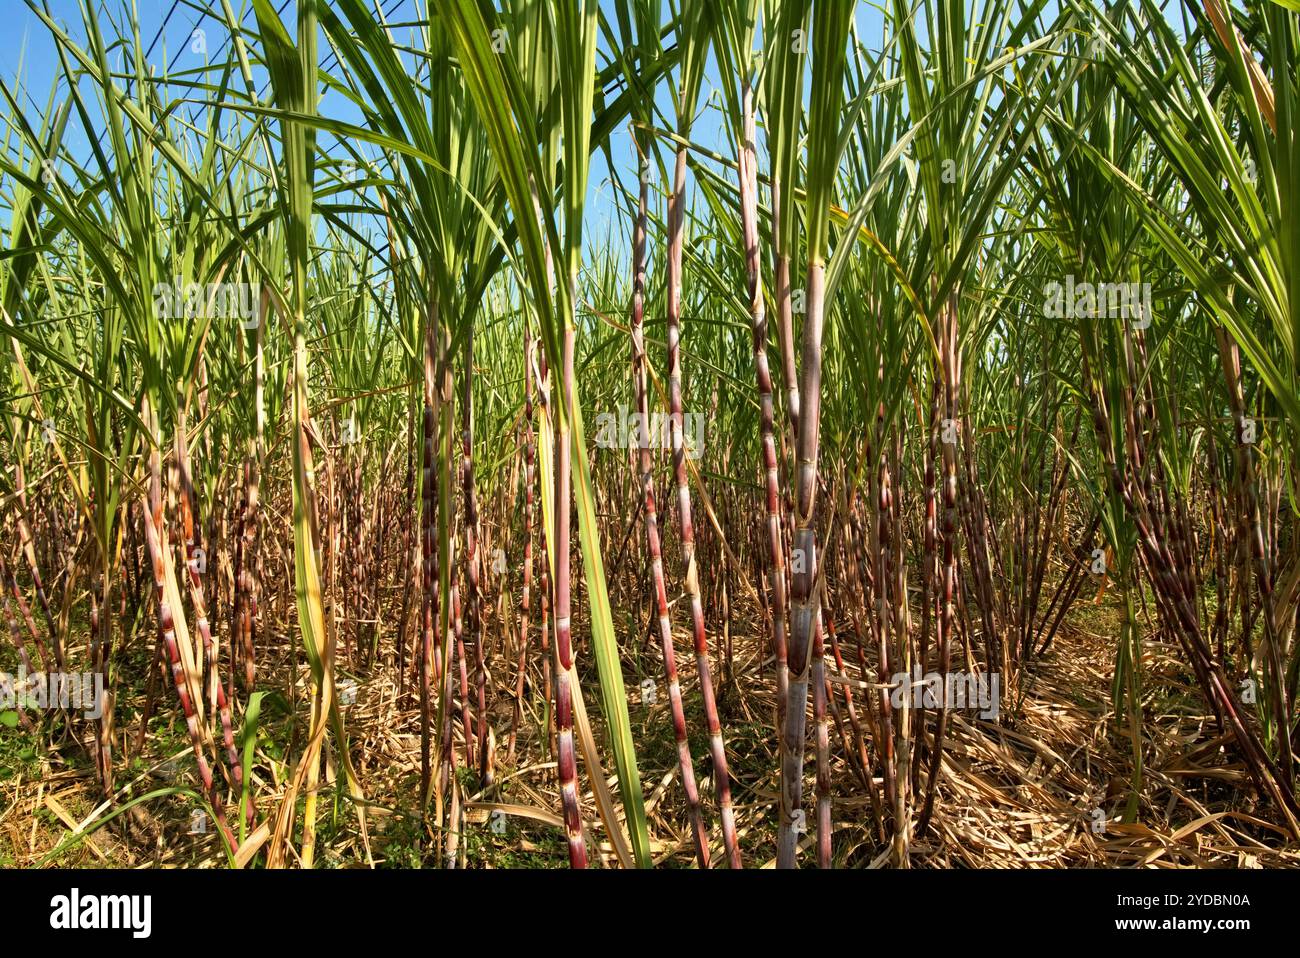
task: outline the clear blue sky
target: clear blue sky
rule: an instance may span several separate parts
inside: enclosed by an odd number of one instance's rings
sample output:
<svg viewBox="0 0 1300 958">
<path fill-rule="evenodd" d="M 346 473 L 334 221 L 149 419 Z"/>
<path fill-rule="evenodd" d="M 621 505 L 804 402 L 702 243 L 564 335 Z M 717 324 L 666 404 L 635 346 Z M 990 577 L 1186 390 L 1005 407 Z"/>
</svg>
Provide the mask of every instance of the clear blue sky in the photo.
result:
<svg viewBox="0 0 1300 958">
<path fill-rule="evenodd" d="M 200 13 L 183 3 L 166 0 L 90 0 L 108 37 L 126 29 L 134 9 L 149 62 L 157 71 L 193 69 L 203 56 L 191 50 L 193 30 L 205 26 L 208 55 L 214 59 L 225 59 L 221 47 L 227 36 L 222 24 L 204 20 Z M 47 103 L 52 83 L 61 72 L 52 41 L 44 25 L 23 0 L 0 0 L 4 4 L 5 28 L 0 31 L 0 81 L 13 89 L 22 72 L 20 101 L 25 104 L 30 119 L 37 122 Z M 627 243 L 627 218 L 616 209 L 618 198 L 602 151 L 593 158 L 585 233 L 592 253 L 622 255 Z M 707 106 L 710 93 L 716 89 L 716 70 L 709 64 L 702 96 L 702 105 L 691 135 L 701 146 L 727 154 L 733 152 L 719 112 Z M 612 136 L 611 149 L 619 177 L 630 189 L 635 181 L 634 149 L 626 126 Z M 82 16 L 77 0 L 46 0 L 51 16 L 79 41 L 83 39 Z M 859 4 L 858 23 L 860 37 L 871 47 L 877 46 L 881 31 L 881 12 L 870 3 Z M 414 18 L 416 6 L 413 0 L 382 0 L 389 22 L 403 22 Z M 360 117 L 347 100 L 334 96 L 322 103 L 322 113 L 355 123 Z M 77 154 L 84 150 L 79 124 L 73 121 L 66 146 Z M 670 87 L 661 84 L 659 99 L 664 115 L 672 119 Z M 246 22 L 253 21 L 249 0 L 230 0 L 234 10 L 246 12 Z M 606 249 L 612 221 L 616 250 Z M 292 23 L 293 0 L 282 15 Z M 326 66 L 333 65 L 327 52 L 322 53 Z M 285 1 L 272 0 L 277 8 Z"/>
</svg>

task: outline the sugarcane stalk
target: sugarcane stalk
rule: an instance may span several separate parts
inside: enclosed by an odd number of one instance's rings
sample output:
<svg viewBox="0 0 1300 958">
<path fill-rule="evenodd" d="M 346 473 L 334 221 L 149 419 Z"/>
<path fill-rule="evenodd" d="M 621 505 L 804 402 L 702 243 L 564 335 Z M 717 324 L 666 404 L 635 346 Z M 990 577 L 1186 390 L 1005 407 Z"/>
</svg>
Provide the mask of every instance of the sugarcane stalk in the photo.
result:
<svg viewBox="0 0 1300 958">
<path fill-rule="evenodd" d="M 517 731 L 522 717 L 527 671 L 527 655 L 529 647 L 533 557 L 535 458 L 533 414 L 533 340 L 530 332 L 525 326 L 524 335 L 524 418 L 521 427 L 523 441 L 525 505 L 522 585 L 520 599 L 519 624 L 519 653 L 517 665 L 514 713 L 507 748 L 507 764 L 514 765 Z"/>
<path fill-rule="evenodd" d="M 570 524 L 571 512 L 571 446 L 569 432 L 574 400 L 574 329 L 571 317 L 565 322 L 562 339 L 561 412 L 555 418 L 554 542 L 555 592 L 554 619 L 557 668 L 555 679 L 555 709 L 558 745 L 558 776 L 571 868 L 579 869 L 587 867 L 587 852 L 582 830 L 573 729 L 573 694 L 570 684 L 573 674 L 573 652 L 571 626 Z"/>
<path fill-rule="evenodd" d="M 437 315 L 436 302 L 430 302 L 424 326 L 423 381 L 421 512 L 421 626 L 419 650 L 421 765 L 421 808 L 427 808 L 432 781 L 431 730 L 432 684 L 439 679 L 439 643 L 435 634 L 435 622 L 437 615 L 437 538 L 436 516 L 437 488 L 434 469 L 436 443 L 435 408 L 436 393 L 434 332 Z"/>
<path fill-rule="evenodd" d="M 465 506 L 464 532 L 466 545 L 465 561 L 466 605 L 465 626 L 468 644 L 474 649 L 478 720 L 477 736 L 479 744 L 479 776 L 485 787 L 490 785 L 488 759 L 487 678 L 482 636 L 479 622 L 480 584 L 479 521 L 472 452 L 473 434 L 473 404 L 472 391 L 473 367 L 473 331 L 471 322 L 465 345 L 464 393 L 462 403 L 463 435 L 462 477 Z M 469 742 L 469 729 L 465 737 Z"/>
<path fill-rule="evenodd" d="M 710 857 L 708 834 L 703 819 L 700 800 L 688 740 L 686 723 L 677 669 L 659 533 L 659 524 L 650 450 L 646 352 L 643 323 L 646 270 L 646 226 L 649 188 L 647 177 L 641 176 L 640 181 L 638 208 L 633 230 L 633 288 L 631 310 L 632 373 L 635 388 L 638 429 L 638 445 L 636 457 L 644 506 L 645 524 L 657 622 L 682 786 L 692 827 L 696 857 L 701 869 L 709 869 Z M 643 169 L 648 167 L 648 157 L 642 155 Z"/>
<path fill-rule="evenodd" d="M 669 375 L 670 435 L 673 468 L 678 492 L 678 509 L 682 556 L 686 568 L 685 585 L 690 607 L 698 677 L 709 738 L 714 780 L 725 846 L 731 868 L 741 868 L 741 860 L 732 804 L 726 754 L 717 709 L 709 659 L 709 651 L 695 551 L 695 535 L 692 519 L 691 496 L 685 461 L 681 353 L 680 349 L 682 260 L 684 235 L 687 149 L 681 146 L 676 153 L 673 190 L 670 197 L 668 218 L 667 309 L 667 336 Z"/>
<path fill-rule="evenodd" d="M 209 671 L 210 692 L 220 719 L 229 771 L 235 793 L 241 793 L 243 785 L 242 768 L 234 743 L 230 709 L 220 678 L 219 664 L 208 617 L 202 575 L 206 567 L 206 556 L 203 561 L 204 570 L 200 569 L 200 556 L 205 556 L 198 542 L 194 517 L 196 503 L 189 460 L 188 443 L 186 437 L 187 418 L 183 402 L 183 396 L 179 396 L 178 415 L 175 444 L 175 453 L 179 471 L 181 520 L 189 594 Z"/>
<path fill-rule="evenodd" d="M 814 626 L 819 609 L 819 597 L 813 590 L 817 565 L 815 518 L 820 419 L 820 403 L 825 264 L 815 257 L 809 262 L 807 284 L 807 314 L 804 331 L 800 400 L 802 407 L 798 435 L 791 587 L 791 624 L 789 644 L 790 675 L 781 745 L 781 795 L 778 840 L 778 868 L 796 868 L 797 843 L 796 812 L 802 812 L 803 783 L 802 778 L 806 728 L 806 708 Z"/>
</svg>

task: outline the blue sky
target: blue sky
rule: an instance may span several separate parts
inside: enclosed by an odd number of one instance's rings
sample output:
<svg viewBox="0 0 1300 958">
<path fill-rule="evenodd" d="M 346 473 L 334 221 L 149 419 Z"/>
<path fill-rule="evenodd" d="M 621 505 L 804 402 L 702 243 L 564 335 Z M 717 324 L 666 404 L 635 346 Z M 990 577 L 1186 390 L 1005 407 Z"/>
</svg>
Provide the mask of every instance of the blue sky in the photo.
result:
<svg viewBox="0 0 1300 958">
<path fill-rule="evenodd" d="M 107 37 L 126 29 L 134 10 L 149 61 L 158 71 L 191 69 L 202 64 L 202 54 L 192 49 L 195 28 L 203 28 L 210 59 L 225 59 L 221 48 L 227 36 L 222 24 L 204 20 L 200 13 L 185 3 L 170 0 L 91 0 Z M 4 0 L 7 25 L 0 33 L 0 81 L 13 89 L 21 71 L 23 93 L 20 98 L 34 123 L 44 111 L 53 81 L 61 72 L 47 28 L 23 0 Z M 585 232 L 592 254 L 624 253 L 628 218 L 617 209 L 618 197 L 602 150 L 593 157 Z M 717 89 L 717 69 L 708 65 L 700 107 L 691 138 L 705 148 L 728 154 L 733 152 L 719 111 L 709 106 L 710 93 Z M 620 180 L 630 188 L 635 182 L 634 148 L 626 125 L 612 136 L 611 150 Z M 83 40 L 82 17 L 77 0 L 44 0 L 54 20 L 64 26 L 77 41 Z M 881 35 L 881 13 L 873 4 L 861 3 L 858 12 L 859 37 L 875 48 Z M 343 98 L 334 95 L 321 104 L 323 113 L 352 123 L 360 119 L 354 107 Z M 414 0 L 384 0 L 383 6 L 390 24 L 413 19 L 417 8 Z M 673 119 L 669 87 L 661 83 L 658 102 L 665 118 Z M 74 119 L 66 145 L 77 154 L 86 148 Z M 230 0 L 233 9 L 247 11 L 246 23 L 253 20 L 249 0 Z M 292 24 L 293 0 L 281 16 Z M 611 233 L 610 225 L 618 251 L 605 249 Z M 328 53 L 322 52 L 327 67 L 331 65 Z M 285 0 L 272 0 L 278 9 Z"/>
</svg>

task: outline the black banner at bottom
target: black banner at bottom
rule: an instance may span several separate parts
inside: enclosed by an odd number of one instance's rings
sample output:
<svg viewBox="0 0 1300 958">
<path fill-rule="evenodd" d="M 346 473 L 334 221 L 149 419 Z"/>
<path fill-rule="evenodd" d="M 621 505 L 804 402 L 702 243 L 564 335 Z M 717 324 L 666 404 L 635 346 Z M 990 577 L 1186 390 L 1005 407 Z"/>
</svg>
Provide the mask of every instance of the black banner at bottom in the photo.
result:
<svg viewBox="0 0 1300 958">
<path fill-rule="evenodd" d="M 1259 933 L 1277 937 L 1295 928 L 1295 873 L 1275 870 L 871 871 L 703 873 L 684 871 L 622 872 L 617 874 L 528 871 L 107 871 L 0 871 L 0 898 L 7 916 L 7 945 L 43 940 L 71 945 L 114 940 L 129 947 L 151 942 L 208 947 L 285 945 L 319 947 L 387 942 L 394 948 L 406 936 L 428 937 L 429 944 L 471 936 L 495 949 L 574 939 L 611 942 L 626 935 L 672 947 L 671 935 L 697 936 L 697 921 L 722 933 L 734 947 L 769 944 L 799 927 L 799 937 L 870 932 L 872 939 L 919 936 L 928 944 L 967 943 L 1013 925 L 1017 936 L 1038 933 L 1073 942 L 1126 939 L 1148 943 L 1196 935 L 1222 945 Z M 690 916 L 687 926 L 667 920 L 666 904 L 680 920 Z"/>
</svg>

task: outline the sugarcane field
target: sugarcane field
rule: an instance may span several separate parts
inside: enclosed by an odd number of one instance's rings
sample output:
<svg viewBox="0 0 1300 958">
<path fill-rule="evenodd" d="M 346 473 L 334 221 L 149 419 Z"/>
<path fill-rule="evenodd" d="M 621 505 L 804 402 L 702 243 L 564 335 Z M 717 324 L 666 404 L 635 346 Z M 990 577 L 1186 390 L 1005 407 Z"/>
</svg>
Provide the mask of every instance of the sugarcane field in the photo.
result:
<svg viewBox="0 0 1300 958">
<path fill-rule="evenodd" d="M 12 0 L 0 48 L 0 869 L 57 875 L 50 928 L 105 928 L 111 908 L 75 871 L 698 869 L 1273 871 L 1300 867 L 1300 0 Z M 1119 916 L 1174 904 L 1164 886 L 1114 885 L 1104 904 Z M 1205 904 L 1240 918 L 1249 902 L 1223 884 Z"/>
</svg>

